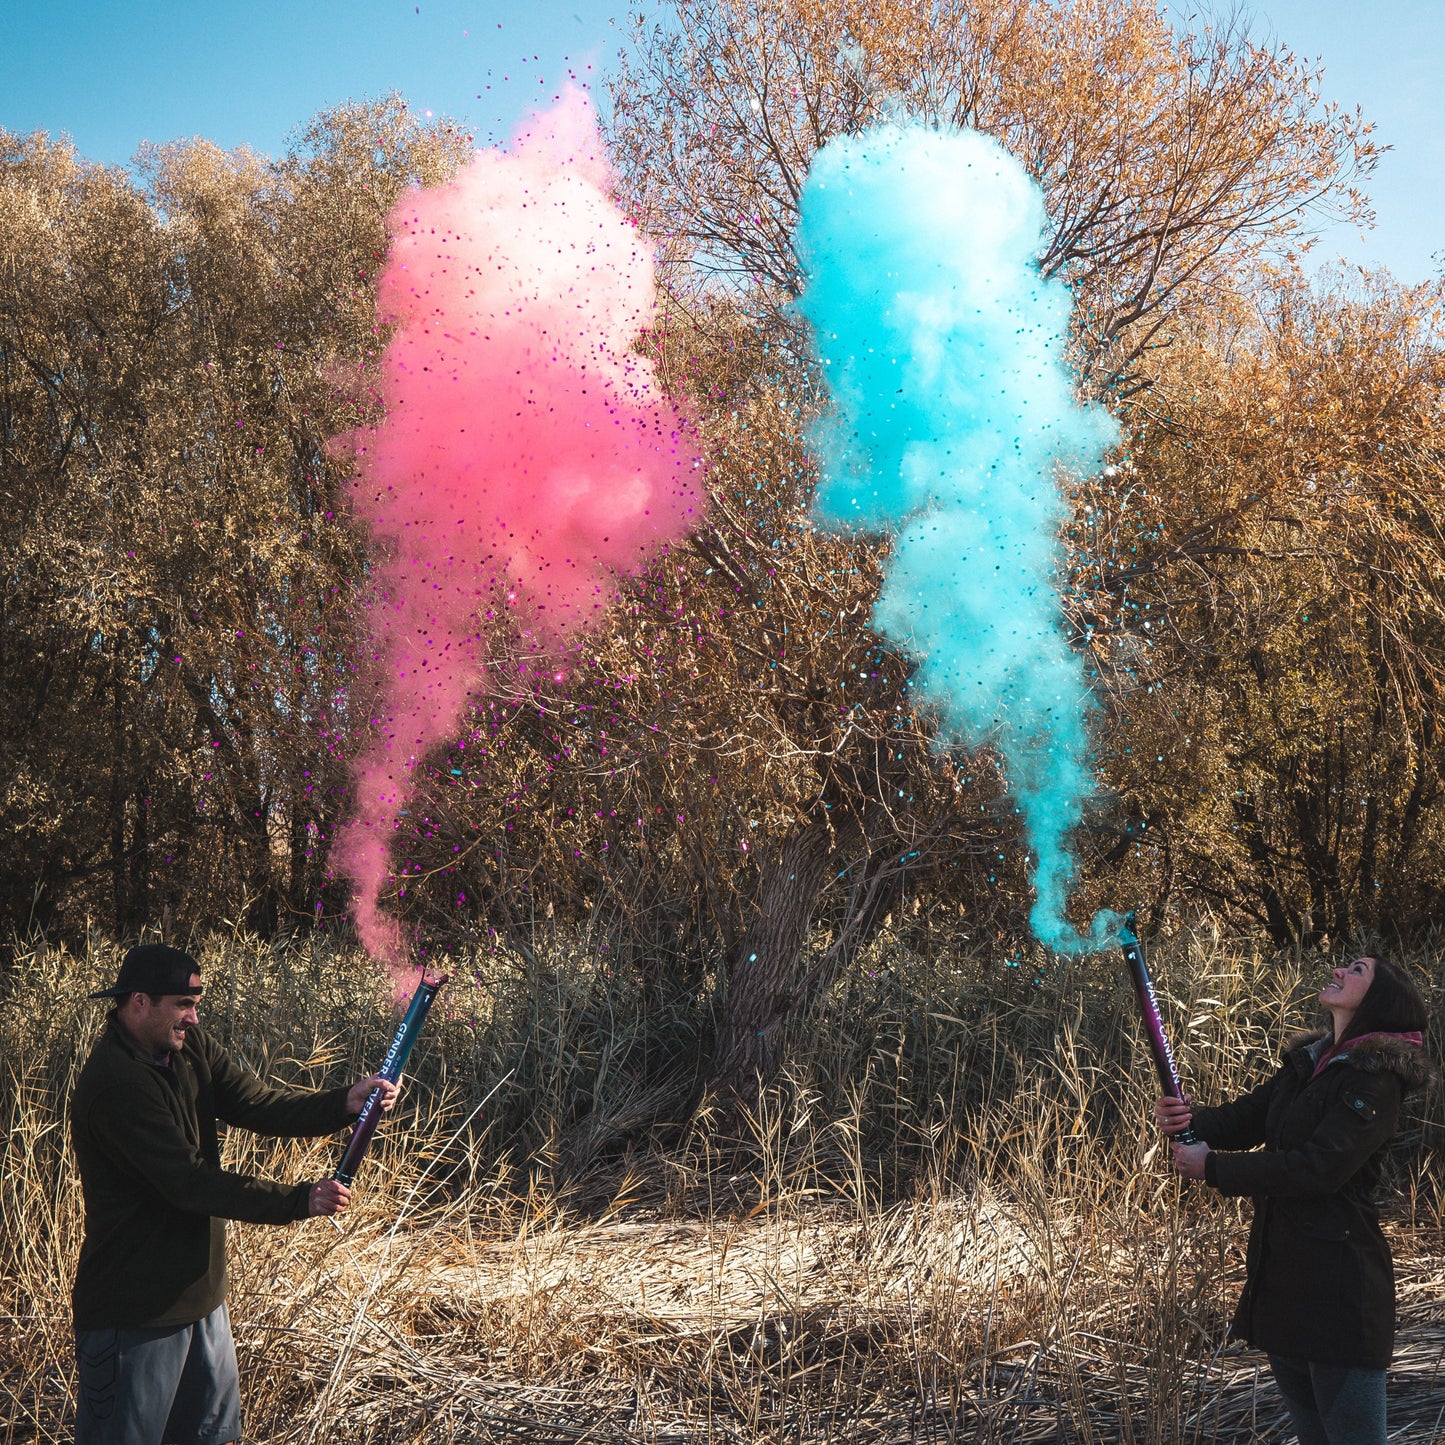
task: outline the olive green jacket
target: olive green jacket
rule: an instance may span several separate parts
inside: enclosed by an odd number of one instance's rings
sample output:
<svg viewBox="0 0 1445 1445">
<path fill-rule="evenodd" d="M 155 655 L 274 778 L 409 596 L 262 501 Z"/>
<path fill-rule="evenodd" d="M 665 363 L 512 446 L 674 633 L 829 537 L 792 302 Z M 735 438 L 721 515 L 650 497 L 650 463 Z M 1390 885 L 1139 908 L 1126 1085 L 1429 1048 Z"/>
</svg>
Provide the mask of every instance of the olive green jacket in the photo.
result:
<svg viewBox="0 0 1445 1445">
<path fill-rule="evenodd" d="M 71 1131 L 85 1200 L 85 1232 L 73 1294 L 75 1330 L 157 1327 L 190 1323 L 205 1317 L 225 1299 L 225 1219 L 280 1225 L 307 1217 L 309 1185 L 283 1186 L 221 1169 L 217 1120 L 268 1135 L 302 1137 L 330 1133 L 347 1123 L 346 1087 L 323 1091 L 270 1088 L 241 1066 L 199 1026 L 189 1029 L 184 1047 L 161 1066 L 145 1054 L 113 1018 L 86 1061 L 71 1099 Z"/>
</svg>

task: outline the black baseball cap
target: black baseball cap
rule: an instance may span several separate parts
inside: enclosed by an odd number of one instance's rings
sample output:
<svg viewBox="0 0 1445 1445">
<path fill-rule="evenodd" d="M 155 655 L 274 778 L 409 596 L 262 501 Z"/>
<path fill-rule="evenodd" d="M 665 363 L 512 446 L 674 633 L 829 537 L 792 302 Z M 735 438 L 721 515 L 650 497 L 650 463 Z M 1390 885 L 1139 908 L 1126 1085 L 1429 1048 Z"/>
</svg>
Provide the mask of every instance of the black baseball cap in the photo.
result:
<svg viewBox="0 0 1445 1445">
<path fill-rule="evenodd" d="M 199 987 L 192 989 L 190 979 L 200 973 L 199 964 L 188 953 L 161 943 L 134 945 L 124 956 L 115 985 L 91 994 L 91 998 L 116 998 L 139 992 L 155 997 L 199 993 Z"/>
</svg>

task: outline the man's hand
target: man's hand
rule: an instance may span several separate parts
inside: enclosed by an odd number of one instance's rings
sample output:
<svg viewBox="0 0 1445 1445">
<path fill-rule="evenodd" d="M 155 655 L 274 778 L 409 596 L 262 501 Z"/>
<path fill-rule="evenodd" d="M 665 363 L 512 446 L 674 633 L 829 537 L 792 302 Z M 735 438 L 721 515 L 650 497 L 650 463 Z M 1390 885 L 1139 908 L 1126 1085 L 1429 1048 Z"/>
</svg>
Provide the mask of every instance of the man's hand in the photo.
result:
<svg viewBox="0 0 1445 1445">
<path fill-rule="evenodd" d="M 1205 1179 L 1205 1161 L 1211 1151 L 1210 1146 L 1204 1143 L 1184 1144 L 1174 1142 L 1170 1144 L 1174 1157 L 1174 1166 L 1177 1172 L 1186 1179 L 1199 1181 Z"/>
<path fill-rule="evenodd" d="M 1172 1136 L 1182 1132 L 1189 1127 L 1192 1119 L 1192 1096 L 1185 1095 L 1181 1098 L 1161 1097 L 1156 1100 L 1154 1107 L 1156 1122 L 1165 1135 Z"/>
<path fill-rule="evenodd" d="M 393 1107 L 399 1092 L 399 1085 L 378 1075 L 374 1075 L 354 1083 L 349 1090 L 346 1101 L 349 1113 L 354 1117 L 359 1115 L 368 1097 L 373 1089 L 380 1089 L 381 1093 L 380 1106 L 383 1112 L 389 1112 Z"/>
<path fill-rule="evenodd" d="M 350 1199 L 350 1191 L 345 1185 L 333 1179 L 324 1179 L 311 1184 L 308 1197 L 309 1215 L 313 1217 L 334 1215 L 346 1209 Z"/>
</svg>

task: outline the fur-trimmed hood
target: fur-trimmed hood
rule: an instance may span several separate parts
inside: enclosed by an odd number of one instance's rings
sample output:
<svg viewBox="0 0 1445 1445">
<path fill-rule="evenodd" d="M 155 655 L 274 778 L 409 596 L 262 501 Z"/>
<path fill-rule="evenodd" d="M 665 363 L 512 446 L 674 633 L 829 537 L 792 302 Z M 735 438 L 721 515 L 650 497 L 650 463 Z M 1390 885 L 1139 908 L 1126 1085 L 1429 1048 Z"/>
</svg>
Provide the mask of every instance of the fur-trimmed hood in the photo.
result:
<svg viewBox="0 0 1445 1445">
<path fill-rule="evenodd" d="M 1394 1072 L 1400 1079 L 1406 1093 L 1435 1086 L 1440 1077 L 1440 1070 L 1422 1046 L 1416 1046 L 1395 1034 L 1376 1034 L 1348 1044 L 1344 1053 L 1338 1057 L 1364 1073 Z M 1324 1043 L 1331 1037 L 1330 1030 L 1303 1031 L 1290 1037 L 1281 1050 L 1282 1058 L 1296 1063 L 1296 1067 L 1313 1068 L 1320 1052 L 1312 1046 Z"/>
</svg>

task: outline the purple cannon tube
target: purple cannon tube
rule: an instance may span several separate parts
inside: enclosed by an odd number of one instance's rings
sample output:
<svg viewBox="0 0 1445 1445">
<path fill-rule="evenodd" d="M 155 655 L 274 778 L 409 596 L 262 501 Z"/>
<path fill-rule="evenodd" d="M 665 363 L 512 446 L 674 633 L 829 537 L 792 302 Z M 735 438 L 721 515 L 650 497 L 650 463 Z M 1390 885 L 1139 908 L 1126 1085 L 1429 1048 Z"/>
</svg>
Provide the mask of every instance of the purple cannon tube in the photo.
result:
<svg viewBox="0 0 1445 1445">
<path fill-rule="evenodd" d="M 393 1082 L 399 1080 L 433 1000 L 447 978 L 427 982 L 424 975 L 394 1036 L 377 1074 Z M 333 1178 L 349 1187 L 368 1149 L 382 1116 L 379 1089 L 373 1089 L 363 1106 Z"/>
<path fill-rule="evenodd" d="M 1125 919 L 1122 931 L 1122 948 L 1144 1027 L 1146 1038 L 1163 1095 L 1182 1099 L 1183 1092 L 1170 1044 L 1166 1035 L 1141 943 L 1133 931 L 1134 917 L 1132 911 Z M 1191 1127 L 1171 1136 L 1181 1143 L 1190 1144 L 1200 1142 Z"/>
</svg>

